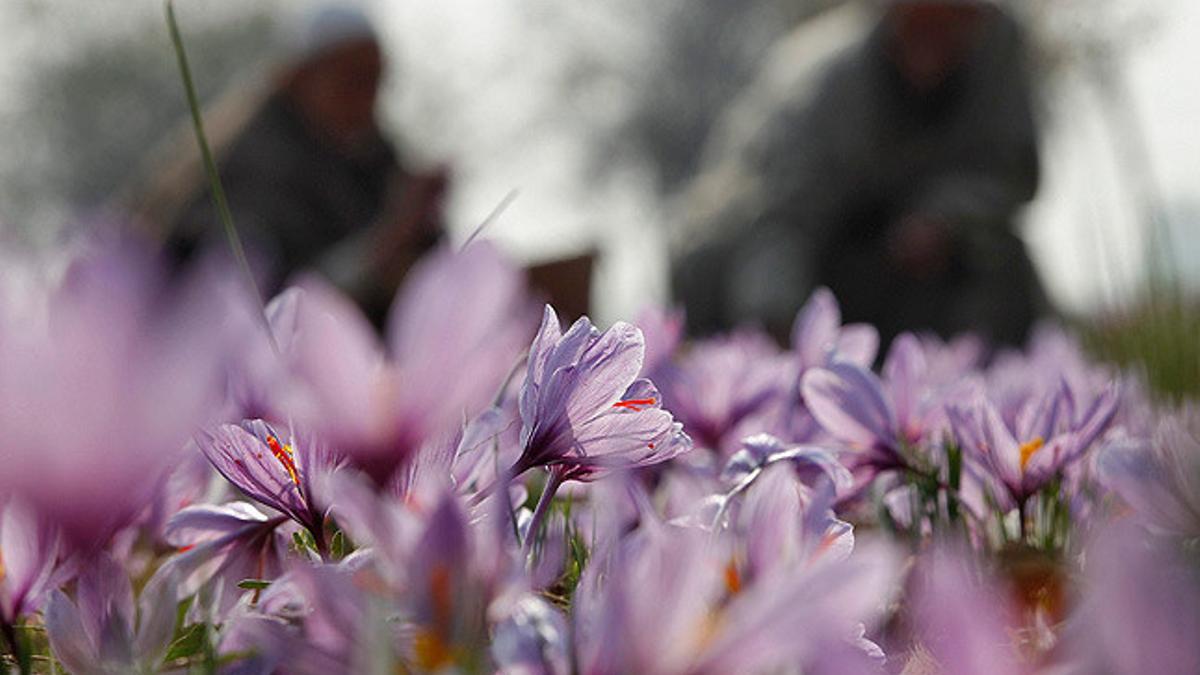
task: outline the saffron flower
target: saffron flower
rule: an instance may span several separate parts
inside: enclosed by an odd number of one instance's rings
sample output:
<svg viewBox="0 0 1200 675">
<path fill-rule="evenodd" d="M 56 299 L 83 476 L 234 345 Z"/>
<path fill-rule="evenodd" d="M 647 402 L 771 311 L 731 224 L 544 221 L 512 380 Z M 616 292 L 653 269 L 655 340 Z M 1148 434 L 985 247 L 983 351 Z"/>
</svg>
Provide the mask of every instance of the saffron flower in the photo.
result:
<svg viewBox="0 0 1200 675">
<path fill-rule="evenodd" d="M 13 649 L 11 642 L 14 637 L 13 628 L 20 618 L 40 608 L 43 595 L 51 584 L 58 553 L 58 535 L 54 528 L 22 504 L 11 502 L 0 506 L 0 636 L 9 649 Z"/>
<path fill-rule="evenodd" d="M 176 580 L 171 569 L 164 569 L 149 581 L 136 601 L 129 578 L 119 564 L 110 557 L 101 556 L 80 575 L 75 602 L 60 591 L 52 591 L 45 612 L 46 631 L 55 657 L 73 673 L 81 675 L 107 675 L 111 673 L 157 673 L 173 636 L 177 608 L 175 592 Z"/>
<path fill-rule="evenodd" d="M 281 574 L 289 540 L 281 530 L 288 519 L 284 516 L 269 517 L 247 502 L 232 502 L 221 506 L 207 504 L 187 507 L 175 515 L 166 525 L 165 538 L 179 553 L 163 566 L 173 568 L 179 581 L 181 595 L 188 596 L 199 593 L 197 605 L 203 615 L 223 617 L 243 593 L 236 585 L 245 579 L 269 579 Z"/>
<path fill-rule="evenodd" d="M 148 257 L 127 246 L 106 244 L 73 261 L 59 286 L 33 290 L 26 311 L 0 320 L 0 422 L 0 494 L 16 494 L 41 516 L 58 525 L 69 548 L 95 553 L 116 531 L 131 523 L 154 497 L 194 430 L 214 418 L 220 399 L 220 365 L 223 337 L 211 327 L 219 325 L 220 294 L 206 294 L 207 284 L 169 288 Z"/>
<path fill-rule="evenodd" d="M 303 284 L 294 311 L 294 333 L 281 340 L 292 377 L 286 384 L 291 393 L 289 408 L 300 427 L 313 430 L 337 452 L 369 475 L 379 486 L 387 483 L 397 470 L 427 442 L 458 432 L 463 422 L 483 410 L 512 366 L 528 336 L 527 303 L 523 279 L 489 244 L 477 243 L 460 252 L 445 249 L 435 252 L 413 270 L 389 315 L 386 350 L 358 309 L 346 298 L 314 279 Z"/>
<path fill-rule="evenodd" d="M 555 312 L 547 305 L 541 327 L 531 347 L 527 375 L 520 394 L 519 407 L 522 424 L 520 443 L 523 452 L 510 472 L 516 476 L 535 466 L 549 467 L 559 480 L 592 481 L 612 472 L 661 463 L 691 447 L 680 426 L 662 406 L 661 397 L 651 381 L 637 378 L 642 365 L 644 346 L 641 331 L 628 323 L 617 323 L 602 334 L 584 316 L 563 333 Z"/>
<path fill-rule="evenodd" d="M 1097 454 L 1097 468 L 1101 482 L 1119 495 L 1137 514 L 1144 523 L 1156 531 L 1184 537 L 1200 537 L 1200 409 L 1194 406 L 1163 417 L 1152 439 L 1121 438 L 1108 442 Z"/>
<path fill-rule="evenodd" d="M 904 334 L 895 339 L 884 365 L 884 376 L 882 380 L 867 368 L 848 361 L 836 361 L 825 366 L 810 369 L 803 378 L 801 386 L 805 405 L 828 434 L 845 445 L 847 450 L 857 456 L 856 465 L 881 470 L 907 466 L 914 460 L 913 451 L 923 451 L 926 443 L 939 427 L 940 407 L 924 383 L 926 365 L 920 344 L 912 335 Z"/>
<path fill-rule="evenodd" d="M 728 548 L 704 531 L 644 521 L 641 527 L 590 562 L 573 602 L 575 648 L 581 672 L 597 675 L 624 673 L 686 673 L 767 672 L 818 663 L 825 654 L 854 644 L 861 636 L 857 622 L 873 620 L 892 592 L 895 559 L 882 551 L 862 551 L 846 560 L 825 559 L 744 585 L 728 568 Z"/>
<path fill-rule="evenodd" d="M 1119 399 L 1115 386 L 1110 386 L 1079 416 L 1073 414 L 1073 398 L 1065 386 L 1029 402 L 1018 417 L 1014 428 L 1005 424 L 998 410 L 987 400 L 978 400 L 972 405 L 950 405 L 947 413 L 965 456 L 1002 485 L 1006 494 L 992 494 L 1008 507 L 1022 504 L 1071 464 L 1079 459 L 1108 428 L 1116 412 Z"/>
<path fill-rule="evenodd" d="M 315 440 L 298 441 L 294 437 L 285 437 L 262 420 L 251 420 L 238 425 L 223 425 L 212 433 L 202 433 L 196 443 L 218 472 L 245 494 L 261 504 L 284 513 L 311 532 L 320 549 L 324 548 L 324 519 L 328 509 L 318 497 L 315 487 L 316 474 L 331 469 L 332 459 Z"/>
<path fill-rule="evenodd" d="M 758 332 L 742 331 L 731 336 L 709 339 L 692 346 L 676 367 L 668 372 L 663 380 L 656 383 L 662 388 L 666 405 L 683 425 L 684 430 L 699 446 L 725 456 L 737 451 L 741 438 L 765 430 L 757 422 L 758 416 L 768 412 L 772 404 L 782 400 L 788 384 L 786 359 L 768 337 Z"/>
</svg>

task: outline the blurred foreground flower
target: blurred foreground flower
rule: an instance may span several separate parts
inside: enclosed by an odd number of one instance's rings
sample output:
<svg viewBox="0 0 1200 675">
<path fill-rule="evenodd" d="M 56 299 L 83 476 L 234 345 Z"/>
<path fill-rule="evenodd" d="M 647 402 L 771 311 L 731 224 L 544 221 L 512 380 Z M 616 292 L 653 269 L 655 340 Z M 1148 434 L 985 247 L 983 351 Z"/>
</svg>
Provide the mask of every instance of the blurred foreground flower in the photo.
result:
<svg viewBox="0 0 1200 675">
<path fill-rule="evenodd" d="M 212 418 L 219 402 L 219 361 L 225 344 L 216 329 L 223 295 L 206 282 L 168 288 L 152 259 L 130 246 L 110 244 L 97 247 L 72 263 L 59 287 L 42 289 L 23 314 L 0 312 L 0 467 L 0 494 L 15 493 L 43 517 L 60 526 L 70 546 L 90 551 L 102 546 L 114 532 L 130 522 L 153 496 L 194 430 Z"/>
</svg>

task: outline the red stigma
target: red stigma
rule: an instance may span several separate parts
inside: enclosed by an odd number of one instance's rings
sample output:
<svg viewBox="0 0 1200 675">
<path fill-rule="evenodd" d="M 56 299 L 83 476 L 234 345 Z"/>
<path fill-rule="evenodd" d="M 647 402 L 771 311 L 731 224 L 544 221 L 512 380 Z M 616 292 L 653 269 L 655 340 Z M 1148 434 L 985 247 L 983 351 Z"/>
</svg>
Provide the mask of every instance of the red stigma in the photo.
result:
<svg viewBox="0 0 1200 675">
<path fill-rule="evenodd" d="M 300 483 L 295 465 L 292 456 L 292 450 L 290 446 L 286 445 L 281 445 L 278 440 L 272 435 L 268 435 L 266 439 L 266 443 L 274 456 L 283 466 L 288 473 L 291 480 L 297 485 Z"/>
<path fill-rule="evenodd" d="M 636 411 L 639 411 L 646 407 L 654 405 L 657 401 L 655 398 L 644 398 L 642 399 L 631 399 L 619 401 L 613 404 L 613 407 L 618 408 L 623 408 Z"/>
</svg>

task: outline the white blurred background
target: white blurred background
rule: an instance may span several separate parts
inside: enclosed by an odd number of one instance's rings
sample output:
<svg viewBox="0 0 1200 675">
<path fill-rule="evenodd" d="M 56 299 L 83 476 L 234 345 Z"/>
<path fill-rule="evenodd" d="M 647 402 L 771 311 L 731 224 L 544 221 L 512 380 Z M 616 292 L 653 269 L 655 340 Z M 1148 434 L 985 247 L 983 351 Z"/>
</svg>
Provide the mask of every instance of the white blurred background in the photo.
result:
<svg viewBox="0 0 1200 675">
<path fill-rule="evenodd" d="M 449 216 L 453 232 L 464 237 L 514 188 L 520 194 L 488 233 L 523 262 L 541 261 L 593 249 L 601 254 L 593 298 L 596 316 L 605 321 L 633 315 L 643 304 L 666 299 L 666 227 L 676 193 L 698 167 L 707 133 L 757 67 L 767 49 L 789 26 L 836 2 L 809 0 L 579 0 L 381 0 L 370 5 L 390 53 L 392 71 L 381 115 L 408 160 L 451 165 L 454 179 Z M 1043 99 L 1042 189 L 1027 215 L 1026 238 L 1051 297 L 1068 313 L 1089 313 L 1135 297 L 1148 271 L 1165 263 L 1150 251 L 1149 221 L 1170 229 L 1170 256 L 1195 289 L 1200 287 L 1200 90 L 1200 6 L 1192 0 L 1023 0 L 1017 8 L 1032 19 Z M 62 228 L 87 220 L 124 181 L 139 160 L 186 112 L 158 0 L 6 0 L 0 6 L 0 217 L 14 237 L 51 247 Z M 179 0 L 179 11 L 201 93 L 209 97 L 273 56 L 272 22 L 300 5 L 283 1 Z"/>
</svg>

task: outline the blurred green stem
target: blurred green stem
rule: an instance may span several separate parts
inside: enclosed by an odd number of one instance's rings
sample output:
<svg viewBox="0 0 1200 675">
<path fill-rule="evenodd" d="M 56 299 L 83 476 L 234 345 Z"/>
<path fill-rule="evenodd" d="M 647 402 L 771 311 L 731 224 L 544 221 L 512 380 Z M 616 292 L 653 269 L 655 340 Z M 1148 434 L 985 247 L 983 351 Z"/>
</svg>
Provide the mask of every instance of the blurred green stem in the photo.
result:
<svg viewBox="0 0 1200 675">
<path fill-rule="evenodd" d="M 274 351 L 278 353 L 278 347 L 266 316 L 264 300 L 248 262 L 242 242 L 237 232 L 220 179 L 218 169 L 212 154 L 203 125 L 202 113 L 175 13 L 173 0 L 165 0 L 166 19 L 177 59 L 195 134 L 207 175 L 215 208 L 224 228 L 225 234 L 236 263 L 243 273 L 246 286 L 257 306 L 269 341 Z"/>
</svg>

